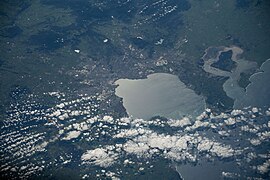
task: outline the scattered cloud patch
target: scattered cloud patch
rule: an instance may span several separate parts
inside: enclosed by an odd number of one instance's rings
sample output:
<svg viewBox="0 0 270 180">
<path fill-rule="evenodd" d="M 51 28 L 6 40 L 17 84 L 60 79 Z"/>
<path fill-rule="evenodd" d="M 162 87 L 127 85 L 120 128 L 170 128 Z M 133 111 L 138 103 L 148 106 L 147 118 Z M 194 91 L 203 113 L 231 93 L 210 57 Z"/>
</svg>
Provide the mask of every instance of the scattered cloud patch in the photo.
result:
<svg viewBox="0 0 270 180">
<path fill-rule="evenodd" d="M 106 167 L 110 166 L 114 163 L 117 158 L 117 154 L 116 154 L 111 151 L 104 148 L 96 148 L 98 149 L 90 150 L 89 150 L 81 156 L 81 159 L 83 162 L 84 163 L 97 165 L 102 167 Z"/>
<path fill-rule="evenodd" d="M 74 139 L 80 136 L 81 132 L 79 131 L 72 131 L 68 133 L 66 137 L 63 138 L 63 140 L 69 140 Z"/>
</svg>

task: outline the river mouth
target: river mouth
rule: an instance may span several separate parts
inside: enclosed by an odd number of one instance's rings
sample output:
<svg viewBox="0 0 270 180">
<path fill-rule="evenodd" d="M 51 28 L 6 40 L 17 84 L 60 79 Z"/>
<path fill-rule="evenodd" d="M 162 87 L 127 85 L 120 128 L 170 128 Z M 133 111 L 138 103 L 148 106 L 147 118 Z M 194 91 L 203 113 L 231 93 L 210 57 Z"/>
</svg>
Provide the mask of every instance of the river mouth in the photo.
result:
<svg viewBox="0 0 270 180">
<path fill-rule="evenodd" d="M 115 93 L 117 96 L 123 98 L 123 104 L 127 111 L 128 115 L 136 118 L 149 119 L 155 116 L 160 116 L 171 119 L 177 119 L 181 118 L 185 116 L 190 116 L 194 117 L 198 115 L 204 111 L 206 106 L 204 97 L 198 95 L 192 90 L 186 87 L 184 83 L 180 81 L 178 77 L 174 75 L 165 73 L 155 73 L 147 76 L 147 79 L 138 79 L 134 80 L 128 79 L 119 79 L 114 83 L 118 86 Z"/>
</svg>

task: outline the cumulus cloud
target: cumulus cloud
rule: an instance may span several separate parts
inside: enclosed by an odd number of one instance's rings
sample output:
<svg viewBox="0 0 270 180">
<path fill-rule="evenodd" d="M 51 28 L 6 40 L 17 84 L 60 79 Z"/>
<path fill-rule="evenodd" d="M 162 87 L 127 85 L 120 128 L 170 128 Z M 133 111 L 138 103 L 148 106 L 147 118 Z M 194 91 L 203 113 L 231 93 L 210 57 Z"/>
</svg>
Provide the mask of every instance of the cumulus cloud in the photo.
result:
<svg viewBox="0 0 270 180">
<path fill-rule="evenodd" d="M 200 120 L 196 120 L 194 124 L 190 127 L 188 127 L 185 129 L 189 131 L 190 130 L 195 130 L 199 128 L 206 127 L 208 127 L 210 125 L 209 122 L 205 122 Z"/>
<path fill-rule="evenodd" d="M 270 166 L 270 159 L 268 159 L 268 160 L 261 165 L 260 165 L 257 167 L 258 171 L 262 174 L 268 173 L 270 169 L 269 170 Z"/>
<path fill-rule="evenodd" d="M 211 152 L 215 154 L 219 157 L 223 158 L 232 157 L 234 154 L 234 150 L 229 146 L 223 145 L 219 143 L 215 142 L 214 144 L 213 142 L 213 146 L 210 151 Z"/>
<path fill-rule="evenodd" d="M 197 148 L 198 150 L 203 152 L 204 151 L 209 151 L 212 147 L 214 143 L 214 142 L 211 141 L 207 139 L 203 139 L 203 140 L 199 142 L 201 143 L 199 143 Z"/>
<path fill-rule="evenodd" d="M 257 146 L 261 144 L 261 141 L 258 139 L 252 138 L 254 139 L 250 139 L 250 143 L 255 146 Z"/>
<path fill-rule="evenodd" d="M 258 171 L 263 174 L 269 172 L 269 155 L 262 148 L 259 155 L 256 151 L 260 144 L 268 145 L 270 137 L 269 124 L 269 116 L 264 116 L 266 112 L 261 113 L 261 109 L 234 110 L 230 112 L 226 112 L 217 114 L 208 109 L 196 119 L 186 117 L 176 120 L 153 119 L 149 120 L 139 119 L 129 117 L 117 119 L 111 116 L 96 116 L 90 113 L 95 110 L 93 105 L 89 106 L 83 103 L 86 99 L 81 98 L 78 100 L 73 100 L 69 102 L 62 102 L 58 105 L 39 114 L 46 116 L 39 119 L 47 119 L 55 121 L 55 123 L 46 122 L 45 126 L 57 126 L 57 135 L 50 140 L 45 137 L 46 133 L 38 134 L 34 133 L 27 136 L 19 134 L 20 132 L 9 133 L 3 132 L 0 137 L 4 141 L 6 146 L 5 150 L 11 154 L 16 158 L 21 156 L 30 157 L 37 151 L 42 153 L 46 152 L 48 144 L 59 140 L 73 140 L 80 137 L 80 142 L 88 143 L 90 150 L 85 150 L 81 157 L 82 164 L 94 165 L 106 168 L 115 164 L 123 163 L 125 167 L 129 164 L 136 166 L 136 158 L 130 160 L 129 157 L 149 158 L 156 157 L 164 158 L 183 163 L 198 161 L 203 158 L 214 160 L 225 158 L 230 158 L 227 160 L 238 161 L 240 166 L 250 163 L 255 163 L 250 166 L 245 168 L 251 170 L 251 166 L 254 167 L 253 171 Z M 16 113 L 5 123 L 4 128 L 8 129 L 8 122 L 15 123 Z M 102 145 L 99 138 L 104 135 L 109 141 L 102 141 Z M 31 168 L 30 166 L 24 166 L 20 172 L 25 171 Z M 7 162 L 4 166 L 11 169 L 18 170 L 14 167 L 9 166 Z M 35 114 L 36 111 L 30 111 L 25 113 L 28 115 Z M 24 127 L 20 131 L 26 131 L 28 127 Z M 23 114 L 23 111 L 14 111 L 14 112 Z M 61 162 L 68 163 L 70 159 Z M 82 103 L 82 107 L 76 108 Z M 77 145 L 77 141 L 71 142 Z"/>
<path fill-rule="evenodd" d="M 127 129 L 123 130 L 119 133 L 113 136 L 115 138 L 125 138 L 132 137 L 136 136 L 140 134 L 144 134 L 146 130 L 142 129 Z"/>
<path fill-rule="evenodd" d="M 111 151 L 104 148 L 97 148 L 93 150 L 89 150 L 81 156 L 81 160 L 82 160 L 84 164 L 92 164 L 97 165 L 103 167 L 108 167 L 115 163 L 115 160 L 117 160 L 117 154 L 116 154 Z"/>
<path fill-rule="evenodd" d="M 148 151 L 149 150 L 149 146 L 147 144 L 140 142 L 129 141 L 123 145 L 123 147 L 124 151 L 125 151 L 130 154 L 135 154 L 139 156 L 149 156 Z"/>
<path fill-rule="evenodd" d="M 80 136 L 81 132 L 79 131 L 70 131 L 67 135 L 67 136 L 62 139 L 65 140 L 69 140 L 74 139 Z"/>
<path fill-rule="evenodd" d="M 168 124 L 172 127 L 182 127 L 186 126 L 191 125 L 191 122 L 189 118 L 187 117 L 185 117 L 179 120 L 172 120 L 172 119 L 168 121 Z"/>
<path fill-rule="evenodd" d="M 234 125 L 236 122 L 235 118 L 230 118 L 232 117 L 229 118 L 224 121 L 226 123 L 224 124 L 231 126 L 229 125 Z"/>
</svg>

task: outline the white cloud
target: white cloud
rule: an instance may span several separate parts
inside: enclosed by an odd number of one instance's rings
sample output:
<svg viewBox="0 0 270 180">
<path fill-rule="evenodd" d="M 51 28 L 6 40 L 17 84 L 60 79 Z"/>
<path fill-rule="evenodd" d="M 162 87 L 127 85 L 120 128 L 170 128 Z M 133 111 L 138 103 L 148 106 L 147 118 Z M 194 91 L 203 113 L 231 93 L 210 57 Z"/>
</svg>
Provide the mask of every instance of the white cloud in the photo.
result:
<svg viewBox="0 0 270 180">
<path fill-rule="evenodd" d="M 257 107 L 253 107 L 252 110 L 253 113 L 258 113 L 259 111 Z"/>
<path fill-rule="evenodd" d="M 268 159 L 268 160 L 261 165 L 260 165 L 257 167 L 258 171 L 262 174 L 268 173 L 269 172 L 270 164 L 270 159 Z"/>
<path fill-rule="evenodd" d="M 205 122 L 198 120 L 196 120 L 194 124 L 190 127 L 187 127 L 186 130 L 194 130 L 201 127 L 208 127 L 209 126 L 209 122 Z"/>
<path fill-rule="evenodd" d="M 208 118 L 207 112 L 205 112 L 201 113 L 198 117 L 197 115 L 196 120 L 200 121 L 206 118 Z"/>
<path fill-rule="evenodd" d="M 69 116 L 67 113 L 63 113 L 65 114 L 59 116 L 59 118 L 58 116 L 59 120 L 64 120 L 70 117 Z"/>
<path fill-rule="evenodd" d="M 139 142 L 140 143 L 135 142 L 130 140 L 131 141 L 129 141 L 123 145 L 123 149 L 128 153 L 133 154 L 135 154 L 139 156 L 149 156 L 148 149 L 149 151 L 149 146 L 147 144 Z"/>
<path fill-rule="evenodd" d="M 245 113 L 241 110 L 239 110 L 235 109 L 237 110 L 232 110 L 231 115 L 234 116 L 241 115 Z"/>
<path fill-rule="evenodd" d="M 146 142 L 150 145 L 149 146 L 153 148 L 166 149 L 174 147 L 175 143 L 177 139 L 175 136 L 163 135 L 164 134 L 159 135 L 155 133 L 154 133 L 152 134 L 148 137 L 148 142 Z"/>
<path fill-rule="evenodd" d="M 102 133 L 108 137 L 108 142 L 101 142 L 109 144 L 116 141 L 120 143 L 108 146 L 98 146 L 98 148 L 86 151 L 81 157 L 82 163 L 100 166 L 107 167 L 120 162 L 126 165 L 131 164 L 136 164 L 136 158 L 130 161 L 130 154 L 143 158 L 159 157 L 181 162 L 200 160 L 201 156 L 213 159 L 232 157 L 232 161 L 236 160 L 240 166 L 246 163 L 262 174 L 269 172 L 269 155 L 262 148 L 259 155 L 257 149 L 259 144 L 267 145 L 270 137 L 270 123 L 267 117 L 254 115 L 255 110 L 234 110 L 228 114 L 228 112 L 217 114 L 208 110 L 200 115 L 195 121 L 186 117 L 178 120 L 171 120 L 155 119 L 149 120 L 126 118 L 115 119 L 111 116 L 97 116 L 89 115 L 90 110 L 82 109 L 88 105 L 82 104 L 83 108 L 79 107 L 84 100 L 80 99 L 62 103 L 41 113 L 46 119 L 50 119 L 59 124 L 57 136 L 50 140 L 44 138 L 46 134 L 31 134 L 27 133 L 27 135 L 17 134 L 19 131 L 12 134 L 3 133 L 0 137 L 4 141 L 6 146 L 5 150 L 15 157 L 29 157 L 38 151 L 46 151 L 48 144 L 57 140 L 61 137 L 65 140 L 72 140 L 79 137 L 82 142 L 96 142 Z M 13 123 L 20 120 L 15 119 L 17 114 L 23 114 L 24 112 L 14 111 L 9 121 Z M 25 112 L 26 115 L 39 114 L 34 110 Z M 36 126 L 29 126 L 19 130 L 27 131 Z M 263 158 L 265 163 L 259 165 L 255 163 L 262 162 L 254 160 Z M 233 130 L 223 125 L 236 125 Z M 238 142 L 235 149 L 228 144 Z M 3 165 L 8 168 L 13 168 L 7 163 Z M 250 141 L 250 143 L 242 143 L 242 139 L 245 141 Z M 229 137 L 220 139 L 220 135 Z M 68 163 L 70 159 L 66 159 L 63 163 Z M 258 110 L 260 114 L 265 115 L 265 112 L 261 113 L 259 108 Z M 12 162 L 13 158 L 8 158 L 9 162 Z M 186 129 L 176 128 L 170 127 L 183 127 Z M 107 177 L 113 177 L 113 175 L 108 174 Z M 123 138 L 121 141 L 114 138 Z M 63 120 L 68 119 L 65 122 L 56 120 Z M 24 171 L 30 169 L 29 165 Z M 8 127 L 8 122 L 3 126 Z M 72 119 L 71 116 L 79 116 Z M 105 173 L 99 174 L 105 177 Z M 227 171 L 224 176 L 229 175 Z M 52 126 L 57 124 L 48 124 Z M 200 127 L 200 131 L 196 130 Z M 93 143 L 89 143 L 91 147 Z"/>
<path fill-rule="evenodd" d="M 235 118 L 230 118 L 232 117 L 229 118 L 225 120 L 224 121 L 226 125 L 230 126 L 235 124 L 236 122 Z"/>
<path fill-rule="evenodd" d="M 84 163 L 97 165 L 103 167 L 108 167 L 115 163 L 118 157 L 116 156 L 118 155 L 109 150 L 102 148 L 96 148 L 98 149 L 90 150 L 89 150 L 81 156 L 81 159 L 83 162 Z"/>
<path fill-rule="evenodd" d="M 103 119 L 103 121 L 110 123 L 113 123 L 114 121 L 113 117 L 109 116 L 104 116 Z"/>
<path fill-rule="evenodd" d="M 264 113 L 268 116 L 270 116 L 270 110 L 269 109 Z"/>
<path fill-rule="evenodd" d="M 200 142 L 198 145 L 197 149 L 200 151 L 209 151 L 212 147 L 214 143 L 214 142 L 211 141 L 207 139 L 205 139 L 201 141 Z"/>
<path fill-rule="evenodd" d="M 226 146 L 216 142 L 212 144 L 214 145 L 213 146 L 210 151 L 211 152 L 215 154 L 219 157 L 224 158 L 230 157 L 234 155 L 234 151 L 230 146 Z"/>
<path fill-rule="evenodd" d="M 262 142 L 258 139 L 250 139 L 250 143 L 255 146 L 262 144 L 260 143 Z"/>
<path fill-rule="evenodd" d="M 139 133 L 137 129 L 124 129 L 126 130 L 121 130 L 123 131 L 113 136 L 115 138 L 124 138 L 137 136 Z"/>
<path fill-rule="evenodd" d="M 65 140 L 69 140 L 74 139 L 80 136 L 81 132 L 79 131 L 70 131 L 67 135 L 67 136 L 62 139 Z"/>
<path fill-rule="evenodd" d="M 53 112 L 50 116 L 51 117 L 57 117 L 61 115 L 61 111 L 59 110 L 57 110 Z"/>
<path fill-rule="evenodd" d="M 172 127 L 183 127 L 189 125 L 191 125 L 191 122 L 189 118 L 187 117 L 182 118 L 184 119 L 176 120 L 170 120 L 168 121 L 168 125 L 170 125 Z"/>
<path fill-rule="evenodd" d="M 80 50 L 79 49 L 75 49 L 74 52 L 76 53 L 80 53 Z"/>
</svg>

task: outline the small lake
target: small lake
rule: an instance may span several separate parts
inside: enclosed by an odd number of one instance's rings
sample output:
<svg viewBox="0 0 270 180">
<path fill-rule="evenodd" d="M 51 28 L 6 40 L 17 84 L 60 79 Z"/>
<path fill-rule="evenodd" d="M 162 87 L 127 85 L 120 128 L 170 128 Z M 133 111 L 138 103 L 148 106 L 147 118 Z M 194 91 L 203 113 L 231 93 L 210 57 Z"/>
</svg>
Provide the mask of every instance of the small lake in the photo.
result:
<svg viewBox="0 0 270 180">
<path fill-rule="evenodd" d="M 118 85 L 115 92 L 117 96 L 123 98 L 123 104 L 126 109 L 128 114 L 136 118 L 150 119 L 152 117 L 156 116 L 160 116 L 173 119 L 178 119 L 184 116 L 197 116 L 205 110 L 205 99 L 201 96 L 197 95 L 194 91 L 190 89 L 182 82 L 181 82 L 177 76 L 165 73 L 156 73 L 148 76 L 147 75 L 147 79 L 138 79 L 134 80 L 130 79 L 120 79 L 115 82 L 116 85 Z"/>
</svg>

